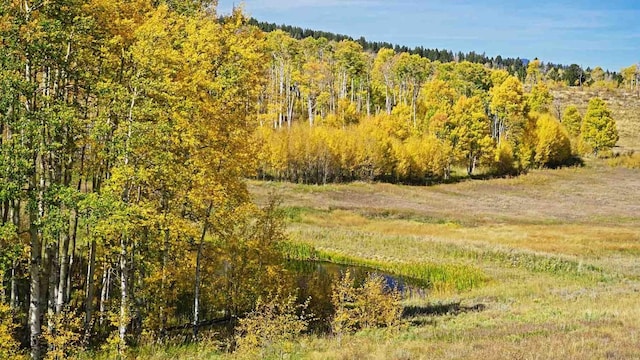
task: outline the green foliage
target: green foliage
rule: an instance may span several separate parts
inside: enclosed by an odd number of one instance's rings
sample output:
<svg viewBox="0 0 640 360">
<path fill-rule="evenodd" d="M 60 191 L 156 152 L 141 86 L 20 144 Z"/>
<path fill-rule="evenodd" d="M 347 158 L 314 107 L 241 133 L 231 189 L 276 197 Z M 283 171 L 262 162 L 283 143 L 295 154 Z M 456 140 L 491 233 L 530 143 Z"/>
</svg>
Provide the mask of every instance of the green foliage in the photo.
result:
<svg viewBox="0 0 640 360">
<path fill-rule="evenodd" d="M 575 64 L 571 64 L 570 66 L 565 69 L 563 73 L 562 78 L 568 86 L 582 86 L 586 80 L 586 76 L 583 70 L 579 65 Z"/>
<path fill-rule="evenodd" d="M 600 152 L 608 150 L 615 146 L 619 139 L 618 132 L 615 121 L 612 117 L 611 113 L 606 104 L 601 98 L 593 98 L 589 103 L 581 128 L 581 140 L 591 147 L 596 155 Z"/>
<path fill-rule="evenodd" d="M 426 263 L 405 263 L 380 261 L 365 259 L 334 252 L 319 250 L 310 245 L 303 242 L 287 241 L 281 246 L 284 256 L 290 259 L 301 260 L 325 261 L 338 264 L 360 266 L 409 278 L 419 281 L 426 287 L 438 292 L 457 291 L 464 291 L 479 287 L 488 280 L 487 276 L 481 271 L 475 267 L 448 264 Z"/>
</svg>

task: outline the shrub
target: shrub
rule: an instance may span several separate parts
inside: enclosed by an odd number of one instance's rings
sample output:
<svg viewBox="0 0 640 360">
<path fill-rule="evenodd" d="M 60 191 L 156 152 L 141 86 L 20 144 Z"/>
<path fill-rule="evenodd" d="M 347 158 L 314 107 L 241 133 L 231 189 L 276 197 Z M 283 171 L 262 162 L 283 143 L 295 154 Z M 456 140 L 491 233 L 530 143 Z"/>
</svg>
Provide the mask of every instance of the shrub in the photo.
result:
<svg viewBox="0 0 640 360">
<path fill-rule="evenodd" d="M 0 300 L 0 359 L 11 359 L 17 356 L 18 345 L 13 336 L 14 325 L 10 308 Z"/>
<path fill-rule="evenodd" d="M 68 311 L 64 311 L 58 314 L 51 314 L 49 319 L 50 326 L 45 326 L 43 336 L 47 343 L 49 349 L 45 358 L 47 360 L 53 360 L 64 359 L 80 350 L 80 334 L 82 327 L 82 319 L 74 313 Z"/>
<path fill-rule="evenodd" d="M 361 287 L 354 287 L 354 282 L 348 270 L 334 286 L 332 297 L 332 302 L 335 309 L 335 313 L 332 323 L 332 332 L 339 336 L 343 334 L 366 328 L 383 327 L 389 327 L 397 324 L 401 317 L 402 310 L 400 293 L 395 289 L 388 289 L 384 277 L 380 275 L 371 275 Z"/>
<path fill-rule="evenodd" d="M 298 305 L 296 296 L 283 294 L 281 290 L 266 302 L 262 298 L 258 299 L 255 310 L 239 321 L 235 336 L 237 349 L 242 354 L 263 358 L 273 355 L 280 357 L 289 352 L 294 340 L 302 333 L 307 330 L 312 315 L 306 313 L 309 301 Z"/>
<path fill-rule="evenodd" d="M 561 165 L 567 162 L 571 155 L 571 146 L 568 134 L 561 124 L 549 115 L 545 114 L 540 117 L 537 122 L 537 138 L 538 140 L 535 151 L 535 161 L 540 166 L 546 166 L 553 167 Z"/>
<path fill-rule="evenodd" d="M 514 174 L 516 171 L 514 164 L 513 147 L 506 141 L 501 141 L 498 145 L 495 156 L 494 169 L 495 172 L 500 175 L 507 175 Z"/>
</svg>

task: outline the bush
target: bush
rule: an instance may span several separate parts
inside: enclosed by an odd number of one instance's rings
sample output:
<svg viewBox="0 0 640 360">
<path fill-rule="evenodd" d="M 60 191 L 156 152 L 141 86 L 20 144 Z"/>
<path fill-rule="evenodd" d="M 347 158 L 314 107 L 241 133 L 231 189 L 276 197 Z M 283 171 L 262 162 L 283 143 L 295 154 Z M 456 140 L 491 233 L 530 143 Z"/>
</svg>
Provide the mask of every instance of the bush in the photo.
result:
<svg viewBox="0 0 640 360">
<path fill-rule="evenodd" d="M 560 123 L 549 115 L 545 114 L 540 117 L 537 122 L 537 138 L 538 140 L 535 151 L 535 161 L 540 166 L 556 167 L 565 164 L 571 156 L 571 145 L 567 132 Z"/>
<path fill-rule="evenodd" d="M 274 355 L 280 357 L 289 352 L 294 340 L 308 328 L 309 322 L 312 318 L 312 314 L 305 314 L 309 301 L 298 305 L 296 296 L 290 295 L 284 295 L 280 291 L 266 302 L 261 298 L 258 299 L 255 310 L 239 321 L 235 338 L 238 351 L 251 357 L 265 358 Z"/>
<path fill-rule="evenodd" d="M 13 337 L 14 325 L 10 308 L 0 300 L 0 359 L 11 359 L 17 356 L 18 345 Z"/>
<path fill-rule="evenodd" d="M 384 277 L 380 275 L 371 275 L 361 287 L 354 287 L 354 282 L 348 270 L 344 275 L 334 286 L 332 297 L 332 302 L 335 309 L 335 313 L 332 323 L 332 330 L 334 334 L 339 335 L 366 328 L 383 327 L 395 326 L 400 320 L 402 312 L 401 299 L 400 293 L 395 289 L 388 289 Z"/>
<path fill-rule="evenodd" d="M 499 175 L 511 175 L 516 173 L 514 162 L 513 147 L 506 141 L 501 141 L 498 145 L 495 155 L 495 160 L 493 166 L 495 172 Z"/>
<path fill-rule="evenodd" d="M 43 336 L 47 343 L 49 349 L 46 355 L 45 360 L 51 360 L 64 359 L 76 353 L 80 350 L 80 335 L 82 327 L 82 319 L 74 313 L 68 311 L 64 311 L 58 314 L 51 314 L 48 321 L 52 326 L 45 326 Z"/>
</svg>

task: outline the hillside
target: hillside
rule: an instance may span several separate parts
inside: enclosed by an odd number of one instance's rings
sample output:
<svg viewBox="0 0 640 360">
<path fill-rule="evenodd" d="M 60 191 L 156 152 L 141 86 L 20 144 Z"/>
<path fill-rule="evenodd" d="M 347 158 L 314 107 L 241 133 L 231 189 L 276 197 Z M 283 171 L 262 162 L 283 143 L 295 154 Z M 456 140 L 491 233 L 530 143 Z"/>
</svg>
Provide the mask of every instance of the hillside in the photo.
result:
<svg viewBox="0 0 640 360">
<path fill-rule="evenodd" d="M 576 105 L 583 115 L 590 99 L 597 96 L 603 98 L 611 110 L 618 127 L 620 138 L 616 152 L 640 151 L 640 96 L 626 89 L 607 90 L 584 87 L 566 87 L 551 91 L 557 105 L 559 103 L 562 109 L 571 104 Z"/>
</svg>

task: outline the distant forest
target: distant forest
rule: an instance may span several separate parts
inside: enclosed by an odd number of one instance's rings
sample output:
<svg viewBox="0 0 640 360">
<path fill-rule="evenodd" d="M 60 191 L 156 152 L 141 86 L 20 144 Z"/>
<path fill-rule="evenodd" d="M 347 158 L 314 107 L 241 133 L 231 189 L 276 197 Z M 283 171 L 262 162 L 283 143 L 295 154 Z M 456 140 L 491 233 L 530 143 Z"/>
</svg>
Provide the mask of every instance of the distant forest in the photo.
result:
<svg viewBox="0 0 640 360">
<path fill-rule="evenodd" d="M 345 40 L 355 41 L 361 45 L 365 51 L 376 53 L 383 48 L 389 48 L 398 53 L 405 52 L 411 54 L 415 54 L 433 61 L 438 61 L 442 63 L 467 61 L 472 63 L 487 64 L 494 69 L 504 69 L 524 82 L 527 66 L 530 60 L 526 59 L 505 57 L 500 56 L 490 57 L 484 53 L 480 54 L 473 51 L 466 53 L 460 51 L 455 53 L 451 50 L 426 48 L 422 46 L 411 48 L 407 46 L 381 41 L 370 41 L 363 37 L 355 39 L 347 35 L 309 29 L 283 24 L 279 25 L 274 23 L 263 22 L 251 17 L 249 24 L 256 26 L 264 32 L 270 32 L 278 29 L 287 33 L 293 38 L 298 40 L 310 37 L 315 39 L 324 38 L 338 42 Z M 556 81 L 562 80 L 573 86 L 579 86 L 587 81 L 591 68 L 583 69 L 579 64 L 564 65 L 547 62 L 542 64 L 544 74 L 553 69 L 553 73 L 559 74 Z M 622 77 L 619 73 L 606 70 L 606 78 L 615 80 L 619 83 L 624 82 Z"/>
</svg>

